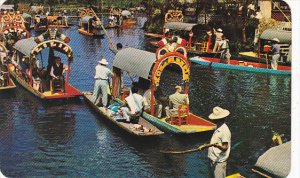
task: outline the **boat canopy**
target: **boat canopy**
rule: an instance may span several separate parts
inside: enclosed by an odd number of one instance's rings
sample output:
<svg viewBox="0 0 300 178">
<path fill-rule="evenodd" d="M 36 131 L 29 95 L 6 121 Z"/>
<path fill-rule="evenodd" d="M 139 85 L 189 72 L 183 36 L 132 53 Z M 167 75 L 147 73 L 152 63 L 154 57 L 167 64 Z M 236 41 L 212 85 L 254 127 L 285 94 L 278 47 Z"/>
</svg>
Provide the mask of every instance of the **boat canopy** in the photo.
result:
<svg viewBox="0 0 300 178">
<path fill-rule="evenodd" d="M 19 40 L 15 43 L 14 48 L 26 56 L 30 57 L 30 54 L 33 49 L 38 45 L 34 40 L 34 37 L 32 37 L 28 38 Z"/>
<path fill-rule="evenodd" d="M 132 48 L 126 48 L 121 50 L 117 53 L 113 62 L 113 66 L 120 69 L 148 80 L 150 79 L 149 75 L 150 77 L 152 67 L 156 60 L 156 56 L 155 53 L 148 52 L 143 50 Z"/>
<path fill-rule="evenodd" d="M 88 23 L 88 21 L 94 17 L 91 16 L 86 16 L 82 18 L 81 22 L 84 23 Z"/>
<path fill-rule="evenodd" d="M 260 37 L 260 39 L 268 40 L 272 40 L 273 38 L 277 38 L 281 41 L 278 43 L 282 43 L 291 44 L 291 38 L 292 40 L 291 36 L 292 38 L 291 33 L 291 31 L 280 30 L 268 29 L 264 31 L 263 32 Z"/>
<path fill-rule="evenodd" d="M 177 30 L 181 30 L 190 31 L 194 28 L 193 27 L 197 25 L 197 24 L 190 23 L 178 22 L 168 22 L 166 24 L 165 22 L 165 27 L 166 29 Z"/>
<path fill-rule="evenodd" d="M 285 143 L 278 146 L 273 147 L 268 150 L 262 155 L 259 157 L 255 165 L 255 166 L 260 168 L 276 176 L 281 177 L 287 177 L 290 171 L 291 165 L 291 143 L 290 141 Z"/>
</svg>

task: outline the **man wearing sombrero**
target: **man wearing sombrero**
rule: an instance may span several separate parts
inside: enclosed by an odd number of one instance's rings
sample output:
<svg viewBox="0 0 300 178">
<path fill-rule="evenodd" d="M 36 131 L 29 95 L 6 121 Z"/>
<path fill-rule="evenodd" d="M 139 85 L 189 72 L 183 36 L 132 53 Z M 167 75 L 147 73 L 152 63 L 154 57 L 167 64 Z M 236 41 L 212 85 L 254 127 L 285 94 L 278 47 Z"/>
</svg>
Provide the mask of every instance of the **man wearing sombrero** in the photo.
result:
<svg viewBox="0 0 300 178">
<path fill-rule="evenodd" d="M 227 110 L 217 106 L 213 108 L 213 113 L 209 115 L 209 118 L 212 119 L 217 126 L 217 128 L 213 134 L 211 139 L 210 144 L 206 145 L 200 147 L 201 150 L 205 148 L 209 148 L 208 151 L 208 157 L 210 160 L 210 168 L 211 166 L 210 172 L 211 177 L 218 178 L 225 178 L 226 176 L 226 172 L 227 160 L 229 156 L 230 152 L 231 144 L 231 133 L 228 127 L 225 122 L 225 118 L 231 113 Z"/>
<path fill-rule="evenodd" d="M 280 42 L 278 38 L 273 38 L 272 40 L 273 44 L 270 52 L 272 56 L 271 63 L 271 68 L 275 70 L 277 70 L 278 62 L 278 61 L 280 58 L 280 46 L 277 44 Z"/>
<path fill-rule="evenodd" d="M 108 95 L 107 91 L 109 86 L 109 80 L 113 75 L 113 74 L 109 68 L 107 68 L 107 66 L 108 62 L 104 58 L 100 60 L 98 65 L 95 67 L 96 71 L 95 77 L 95 82 L 93 96 L 93 100 L 94 104 L 98 104 L 96 103 L 98 96 L 99 98 L 100 90 L 101 88 L 102 96 L 102 105 L 105 107 L 107 107 L 108 99 Z"/>
</svg>

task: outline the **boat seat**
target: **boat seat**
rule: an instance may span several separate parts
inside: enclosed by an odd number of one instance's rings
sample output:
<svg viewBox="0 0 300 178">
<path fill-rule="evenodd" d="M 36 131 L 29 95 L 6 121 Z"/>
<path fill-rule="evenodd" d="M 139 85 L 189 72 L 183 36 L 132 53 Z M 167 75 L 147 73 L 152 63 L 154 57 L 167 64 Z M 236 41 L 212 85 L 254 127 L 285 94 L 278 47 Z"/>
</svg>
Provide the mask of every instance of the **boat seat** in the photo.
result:
<svg viewBox="0 0 300 178">
<path fill-rule="evenodd" d="M 178 108 L 178 114 L 176 115 L 172 115 L 170 119 L 171 119 L 170 122 L 173 125 L 177 125 L 182 126 L 180 125 L 185 125 L 189 124 L 189 105 L 180 105 Z"/>
<path fill-rule="evenodd" d="M 50 82 L 50 88 L 51 86 L 50 90 L 52 93 L 59 92 L 59 91 L 65 93 L 65 83 L 64 79 L 51 79 Z"/>
</svg>

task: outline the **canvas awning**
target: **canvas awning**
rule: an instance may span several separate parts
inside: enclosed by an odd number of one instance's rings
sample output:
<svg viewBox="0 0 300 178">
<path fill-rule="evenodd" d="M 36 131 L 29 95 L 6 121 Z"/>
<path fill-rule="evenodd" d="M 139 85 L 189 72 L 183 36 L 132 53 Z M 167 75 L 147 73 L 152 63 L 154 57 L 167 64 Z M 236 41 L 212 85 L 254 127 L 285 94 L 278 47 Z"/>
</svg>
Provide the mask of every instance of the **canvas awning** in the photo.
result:
<svg viewBox="0 0 300 178">
<path fill-rule="evenodd" d="M 278 146 L 273 147 L 268 150 L 262 155 L 259 157 L 255 165 L 255 166 L 260 168 L 276 176 L 281 177 L 287 177 L 290 171 L 291 165 L 291 143 L 290 141 L 285 143 Z"/>
<path fill-rule="evenodd" d="M 22 39 L 16 42 L 14 46 L 14 48 L 26 56 L 28 56 L 29 57 L 31 52 L 33 49 L 33 48 L 37 46 L 37 44 L 34 40 L 34 37 L 29 37 L 31 38 Z"/>
<path fill-rule="evenodd" d="M 84 17 L 83 17 L 81 22 L 84 23 L 88 23 L 88 21 L 92 18 L 94 17 L 90 16 L 86 16 Z"/>
<path fill-rule="evenodd" d="M 178 22 L 168 22 L 165 24 L 165 28 L 167 29 L 176 30 L 180 30 L 191 31 L 193 27 L 197 25 L 197 24 L 190 23 Z"/>
<path fill-rule="evenodd" d="M 279 43 L 291 44 L 292 35 L 291 31 L 280 30 L 268 29 L 264 31 L 263 32 L 260 37 L 260 39 L 268 40 L 272 40 L 273 38 L 277 38 L 281 41 Z"/>
<path fill-rule="evenodd" d="M 151 71 L 152 67 L 156 60 L 156 56 L 155 53 L 153 53 L 146 51 L 138 49 L 132 48 L 126 48 L 121 50 L 117 53 L 113 62 L 113 66 L 120 69 L 128 72 L 131 74 L 136 75 L 143 78 L 148 80 L 151 73 Z"/>
</svg>

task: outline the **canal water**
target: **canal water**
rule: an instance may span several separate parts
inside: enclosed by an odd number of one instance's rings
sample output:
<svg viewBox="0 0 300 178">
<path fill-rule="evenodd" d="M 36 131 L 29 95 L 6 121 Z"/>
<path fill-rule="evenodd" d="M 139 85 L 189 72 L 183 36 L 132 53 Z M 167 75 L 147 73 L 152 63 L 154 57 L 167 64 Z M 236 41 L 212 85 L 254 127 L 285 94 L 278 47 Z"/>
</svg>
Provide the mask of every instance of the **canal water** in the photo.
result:
<svg viewBox="0 0 300 178">
<path fill-rule="evenodd" d="M 0 94 L 0 169 L 3 174 L 10 177 L 30 177 L 35 176 L 54 177 L 58 176 L 67 177 L 204 177 L 208 177 L 208 165 L 207 150 L 183 155 L 166 155 L 159 152 L 159 150 L 182 150 L 195 148 L 200 145 L 209 142 L 212 132 L 207 133 L 181 136 L 168 134 L 155 138 L 138 138 L 130 135 L 102 118 L 89 107 L 83 99 L 54 102 L 43 102 L 28 92 L 19 85 L 16 90 Z M 287 141 L 291 139 L 291 76 L 271 75 L 229 70 L 209 69 L 193 63 L 191 69 L 190 95 L 191 111 L 207 119 L 214 106 L 220 106 L 229 110 L 231 114 L 227 122 L 232 134 L 232 148 L 227 170 L 228 175 L 238 172 L 247 177 L 256 177 L 251 171 L 258 157 L 269 148 L 274 145 L 271 139 L 274 131 L 284 135 L 282 140 Z M 77 25 L 63 31 L 71 39 L 70 45 L 74 51 L 74 62 L 71 67 L 71 74 L 70 83 L 82 91 L 89 91 L 93 90 L 95 67 L 98 61 L 103 55 L 111 64 L 114 55 L 108 48 L 109 44 L 107 38 L 101 39 L 96 39 L 82 35 L 77 32 Z M 150 50 L 154 50 L 149 47 L 149 39 L 145 38 L 141 27 L 146 18 L 139 18 L 138 25 L 128 29 L 109 29 L 108 32 L 115 44 L 120 41 L 124 46 Z M 171 94 L 175 85 L 180 84 L 181 75 L 173 71 L 166 70 L 163 74 L 161 85 L 166 94 Z M 126 85 L 130 85 L 130 80 L 126 79 Z"/>
</svg>

